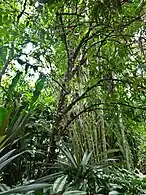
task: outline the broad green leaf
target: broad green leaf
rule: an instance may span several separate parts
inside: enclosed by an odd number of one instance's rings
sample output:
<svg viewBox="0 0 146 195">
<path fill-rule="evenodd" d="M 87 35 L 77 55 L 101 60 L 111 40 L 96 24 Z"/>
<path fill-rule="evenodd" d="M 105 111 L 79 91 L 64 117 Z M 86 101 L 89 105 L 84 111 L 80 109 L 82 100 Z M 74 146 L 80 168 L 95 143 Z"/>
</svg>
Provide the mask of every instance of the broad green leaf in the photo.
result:
<svg viewBox="0 0 146 195">
<path fill-rule="evenodd" d="M 22 72 L 18 71 L 17 72 L 15 76 L 12 80 L 12 82 L 10 86 L 9 87 L 8 91 L 8 95 L 11 96 L 13 91 L 14 91 L 17 84 L 22 74 Z"/>
<path fill-rule="evenodd" d="M 12 107 L 7 113 L 1 125 L 0 126 L 0 130 L 1 136 L 3 136 L 8 125 L 10 116 L 11 115 Z"/>
<path fill-rule="evenodd" d="M 32 100 L 31 101 L 31 105 L 33 105 L 36 101 L 41 93 L 41 92 L 44 87 L 45 82 L 46 78 L 45 75 L 41 74 L 40 75 L 38 79 L 35 84 L 35 90 L 33 92 Z"/>
<path fill-rule="evenodd" d="M 0 135 L 2 139 L 5 138 L 2 136 L 4 136 L 5 128 L 5 120 L 7 119 L 8 113 L 7 109 L 3 107 L 0 107 Z M 3 138 L 2 138 L 2 137 L 3 137 Z"/>
<path fill-rule="evenodd" d="M 69 176 L 65 175 L 67 176 L 63 176 L 59 178 L 57 178 L 53 185 L 53 191 L 54 193 L 58 193 L 58 192 L 62 191 L 66 183 L 67 177 Z"/>
<path fill-rule="evenodd" d="M 8 112 L 6 108 L 2 107 L 0 107 L 0 126 L 1 126 L 4 120 L 7 115 Z"/>
<path fill-rule="evenodd" d="M 117 191 L 113 191 L 109 192 L 109 195 L 117 195 L 121 194 Z"/>
</svg>

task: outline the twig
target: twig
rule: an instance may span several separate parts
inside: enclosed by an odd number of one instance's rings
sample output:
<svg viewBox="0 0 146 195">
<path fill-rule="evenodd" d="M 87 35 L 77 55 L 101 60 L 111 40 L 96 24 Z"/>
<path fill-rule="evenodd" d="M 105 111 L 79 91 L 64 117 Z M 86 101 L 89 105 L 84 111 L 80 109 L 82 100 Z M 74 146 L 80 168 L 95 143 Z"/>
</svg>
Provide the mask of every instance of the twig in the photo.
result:
<svg viewBox="0 0 146 195">
<path fill-rule="evenodd" d="M 85 35 L 82 39 L 77 47 L 73 56 L 73 63 L 74 63 L 76 59 L 83 44 L 88 41 L 87 38 L 88 38 L 90 33 L 92 29 L 91 26 L 92 25 L 91 23 L 89 29 Z"/>
<path fill-rule="evenodd" d="M 66 88 L 62 86 L 58 81 L 53 78 L 52 79 L 53 81 L 59 85 L 66 94 L 70 93 L 65 89 Z"/>
<path fill-rule="evenodd" d="M 72 16 L 85 17 L 85 16 L 80 14 L 74 13 L 69 13 L 66 12 L 62 13 L 58 13 L 58 15 L 63 15 Z"/>
<path fill-rule="evenodd" d="M 21 11 L 17 17 L 17 22 L 18 24 L 20 19 L 24 13 L 26 8 L 27 0 L 25 0 L 22 11 Z"/>
<path fill-rule="evenodd" d="M 144 107 L 140 106 L 136 107 L 138 106 L 133 106 L 125 103 L 117 102 L 112 102 L 109 104 L 114 105 L 119 105 L 132 108 L 134 109 L 145 110 L 146 112 L 146 106 Z"/>
</svg>

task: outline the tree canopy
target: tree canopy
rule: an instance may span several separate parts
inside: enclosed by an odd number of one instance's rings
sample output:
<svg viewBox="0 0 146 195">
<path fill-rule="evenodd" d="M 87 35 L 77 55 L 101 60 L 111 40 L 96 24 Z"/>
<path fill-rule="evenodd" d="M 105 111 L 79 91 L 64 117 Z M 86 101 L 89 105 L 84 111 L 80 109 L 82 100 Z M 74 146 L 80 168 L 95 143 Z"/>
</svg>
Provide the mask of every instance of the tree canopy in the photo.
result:
<svg viewBox="0 0 146 195">
<path fill-rule="evenodd" d="M 18 0 L 1 0 L 0 7 L 0 127 L 1 159 L 5 154 L 8 158 L 14 152 L 14 158 L 10 157 L 10 164 L 5 164 L 1 174 L 2 183 L 7 185 L 8 191 L 1 190 L 0 194 L 24 193 L 32 189 L 46 188 L 47 184 L 37 184 L 38 182 L 49 182 L 49 194 L 109 194 L 115 191 L 125 194 L 140 194 L 144 188 L 135 175 L 134 170 L 138 170 L 139 173 L 145 173 L 145 147 L 146 93 L 146 46 L 145 42 L 146 38 L 145 24 L 146 20 L 145 12 L 146 4 L 145 0 L 61 0 Z M 8 186 L 12 187 L 21 184 L 25 184 L 24 180 L 36 180 L 36 185 L 32 183 L 33 188 L 24 186 L 10 190 Z M 33 193 L 41 195 L 46 193 L 40 190 Z M 114 188 L 113 183 L 120 186 Z M 101 165 L 102 172 L 98 171 Z M 137 187 L 132 187 L 135 183 Z"/>
</svg>

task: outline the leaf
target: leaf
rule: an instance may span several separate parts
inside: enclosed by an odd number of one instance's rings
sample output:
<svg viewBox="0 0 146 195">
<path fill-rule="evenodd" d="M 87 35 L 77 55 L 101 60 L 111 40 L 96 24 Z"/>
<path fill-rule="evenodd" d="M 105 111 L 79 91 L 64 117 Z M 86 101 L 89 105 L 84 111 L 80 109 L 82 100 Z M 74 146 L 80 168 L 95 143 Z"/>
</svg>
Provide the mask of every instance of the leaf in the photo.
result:
<svg viewBox="0 0 146 195">
<path fill-rule="evenodd" d="M 62 191 L 66 183 L 67 177 L 69 176 L 66 175 L 64 176 L 63 176 L 59 178 L 57 178 L 53 185 L 53 191 L 54 193 L 58 193 L 58 192 Z"/>
<path fill-rule="evenodd" d="M 110 194 L 108 195 L 118 195 L 120 193 L 117 191 L 112 191 L 108 193 Z"/>
<path fill-rule="evenodd" d="M 12 109 L 12 107 L 7 113 L 5 117 L 1 126 L 0 127 L 0 132 L 2 136 L 4 135 L 6 128 L 8 125 L 10 116 Z"/>
<path fill-rule="evenodd" d="M 10 86 L 9 87 L 8 91 L 8 95 L 11 96 L 13 91 L 14 91 L 17 84 L 19 80 L 21 75 L 22 75 L 22 72 L 18 71 L 17 72 L 17 73 L 13 79 L 12 78 L 12 82 Z"/>
<path fill-rule="evenodd" d="M 62 175 L 64 173 L 62 172 L 57 172 L 59 173 L 55 173 L 45 176 L 34 181 L 34 183 L 38 183 L 48 181 L 48 180 L 56 178 Z"/>
<path fill-rule="evenodd" d="M 33 91 L 33 95 L 31 100 L 31 104 L 32 106 L 34 102 L 35 103 L 41 93 L 41 92 L 44 87 L 45 82 L 46 78 L 45 75 L 41 74 L 40 75 L 38 79 L 35 84 L 35 90 Z"/>
<path fill-rule="evenodd" d="M 0 25 L 4 24 L 3 23 L 2 19 L 2 15 L 0 13 Z"/>
<path fill-rule="evenodd" d="M 63 193 L 63 195 L 86 195 L 87 193 L 83 191 L 73 190 L 75 191 L 68 191 Z"/>
<path fill-rule="evenodd" d="M 0 124 L 1 126 L 8 112 L 6 108 L 2 107 L 0 107 Z"/>
<path fill-rule="evenodd" d="M 7 48 L 5 47 L 1 47 L 0 50 L 0 68 L 3 67 L 6 61 L 7 52 Z"/>
<path fill-rule="evenodd" d="M 3 127 L 4 123 L 6 118 L 7 118 L 8 112 L 6 108 L 0 107 L 0 136 L 4 136 L 5 127 L 4 129 Z"/>
<path fill-rule="evenodd" d="M 6 154 L 0 158 L 0 165 L 10 157 L 8 156 L 12 156 L 10 155 L 16 150 L 14 149 L 10 151 Z M 2 152 L 4 149 L 4 148 L 0 151 Z"/>
<path fill-rule="evenodd" d="M 6 137 L 6 135 L 2 136 L 0 136 L 0 144 L 3 142 Z M 0 147 L 1 149 L 1 145 Z"/>
<path fill-rule="evenodd" d="M 83 156 L 81 164 L 83 165 L 87 165 L 91 157 L 92 153 L 91 151 L 88 155 L 88 152 L 86 151 Z"/>
<path fill-rule="evenodd" d="M 0 195 L 8 195 L 14 193 L 21 193 L 28 192 L 34 190 L 32 191 L 40 189 L 47 188 L 51 185 L 50 184 L 44 183 L 41 184 L 37 184 L 29 185 L 25 185 L 18 187 L 17 187 L 13 189 L 8 190 L 4 192 L 0 192 Z"/>
<path fill-rule="evenodd" d="M 37 81 L 36 80 L 35 88 L 37 92 L 39 92 L 43 89 L 44 85 L 44 83 L 46 79 L 45 75 L 41 73 Z"/>
<path fill-rule="evenodd" d="M 4 158 L 6 158 L 7 160 L 4 161 L 4 160 L 2 159 L 3 162 L 2 163 L 0 163 L 0 170 L 5 167 L 6 165 L 19 156 L 26 152 L 26 151 L 24 151 L 20 153 L 9 158 L 9 159 L 7 159 L 7 155 L 9 157 L 11 152 L 13 153 L 11 150 L 10 153 L 7 153 L 6 156 Z M 3 158 L 3 157 L 2 157 Z"/>
<path fill-rule="evenodd" d="M 73 166 L 76 168 L 77 168 L 77 164 L 74 157 L 67 148 L 65 145 L 63 149 L 63 147 L 60 147 L 60 149 L 64 154 L 67 158 L 68 160 L 71 164 Z"/>
</svg>

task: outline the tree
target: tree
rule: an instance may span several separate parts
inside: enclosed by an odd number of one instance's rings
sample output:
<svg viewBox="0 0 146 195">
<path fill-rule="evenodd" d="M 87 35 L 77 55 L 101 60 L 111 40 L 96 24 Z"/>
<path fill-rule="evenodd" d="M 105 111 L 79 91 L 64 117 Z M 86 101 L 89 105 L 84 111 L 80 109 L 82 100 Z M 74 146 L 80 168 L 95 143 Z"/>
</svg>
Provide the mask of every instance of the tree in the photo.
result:
<svg viewBox="0 0 146 195">
<path fill-rule="evenodd" d="M 29 113 L 29 121 L 25 128 L 23 128 L 21 137 L 27 133 L 30 133 L 26 140 L 23 141 L 27 148 L 31 144 L 31 149 L 36 150 L 36 145 L 45 150 L 45 158 L 43 163 L 48 163 L 54 165 L 59 155 L 58 145 L 62 144 L 62 139 L 69 144 L 69 146 L 75 153 L 79 160 L 85 151 L 93 152 L 92 162 L 98 162 L 101 160 L 107 161 L 109 157 L 120 155 L 120 161 L 124 162 L 127 168 L 134 168 L 137 164 L 138 147 L 133 155 L 133 143 L 137 142 L 136 138 L 129 141 L 129 134 L 134 135 L 141 124 L 141 119 L 140 115 L 145 115 L 145 109 L 144 105 L 145 97 L 144 93 L 145 87 L 145 76 L 144 72 L 145 64 L 144 24 L 145 20 L 144 12 L 145 4 L 142 0 L 140 4 L 137 0 L 132 2 L 113 0 L 108 2 L 104 1 L 65 0 L 59 1 L 39 1 L 33 2 L 28 0 L 11 2 L 8 0 L 0 4 L 1 15 L 0 19 L 1 51 L 0 63 L 1 71 L 0 77 L 1 89 L 1 101 L 9 111 L 12 104 L 13 114 L 15 111 L 15 107 L 18 107 L 18 115 L 25 112 Z M 31 160 L 37 164 L 37 176 L 40 175 L 39 168 L 39 163 L 43 158 L 39 156 L 38 162 L 35 155 Z M 48 170 L 48 166 L 42 168 L 41 174 Z M 44 147 L 40 143 L 44 141 Z M 29 165 L 32 163 L 27 159 Z M 19 94 L 23 94 L 22 98 Z"/>
</svg>

